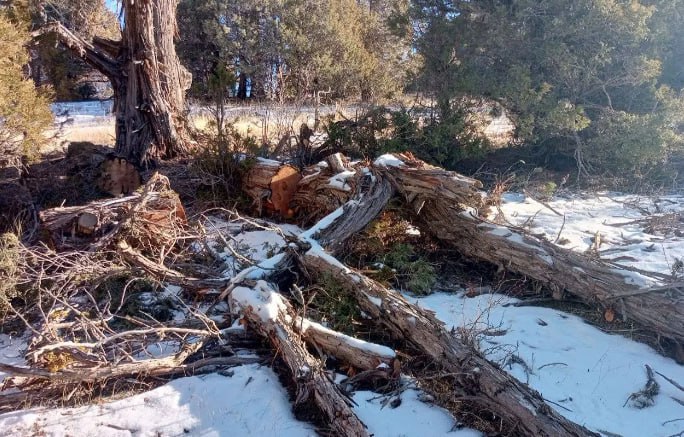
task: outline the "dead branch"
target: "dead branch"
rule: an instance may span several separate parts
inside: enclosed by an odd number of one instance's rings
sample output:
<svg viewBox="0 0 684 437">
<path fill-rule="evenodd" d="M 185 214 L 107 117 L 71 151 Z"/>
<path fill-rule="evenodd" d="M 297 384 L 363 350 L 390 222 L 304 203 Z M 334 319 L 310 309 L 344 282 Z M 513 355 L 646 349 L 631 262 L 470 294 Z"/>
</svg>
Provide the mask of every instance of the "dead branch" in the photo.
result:
<svg viewBox="0 0 684 437">
<path fill-rule="evenodd" d="M 399 294 L 325 256 L 320 256 L 315 248 L 298 258 L 301 268 L 315 278 L 325 275 L 331 275 L 339 281 L 341 286 L 355 297 L 361 309 L 397 339 L 404 339 L 416 350 L 427 356 L 445 370 L 458 375 L 453 386 L 454 396 L 468 398 L 468 403 L 463 405 L 463 410 L 472 413 L 481 420 L 488 422 L 491 429 L 501 433 L 513 432 L 518 435 L 559 436 L 586 436 L 595 434 L 584 428 L 565 419 L 545 404 L 540 394 L 532 390 L 490 363 L 472 348 L 460 343 L 458 339 L 446 331 L 442 323 L 429 313 L 409 303 Z"/>
<path fill-rule="evenodd" d="M 292 328 L 293 316 L 285 300 L 264 281 L 258 281 L 254 288 L 240 287 L 233 288 L 230 298 L 234 306 L 239 308 L 252 329 L 269 339 L 289 369 L 291 378 L 297 387 L 296 405 L 311 399 L 325 416 L 326 420 L 337 435 L 352 436 L 367 436 L 368 432 L 363 424 L 357 417 L 349 405 L 347 400 L 339 391 L 335 384 L 326 374 L 321 362 L 309 353 L 296 332 Z"/>
</svg>

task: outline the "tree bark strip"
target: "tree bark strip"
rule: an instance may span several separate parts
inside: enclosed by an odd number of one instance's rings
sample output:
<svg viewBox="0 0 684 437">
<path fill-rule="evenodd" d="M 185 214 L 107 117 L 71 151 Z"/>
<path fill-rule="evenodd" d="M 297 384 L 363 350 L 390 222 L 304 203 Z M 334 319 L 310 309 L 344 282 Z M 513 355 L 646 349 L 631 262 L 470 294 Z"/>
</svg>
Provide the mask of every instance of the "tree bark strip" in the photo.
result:
<svg viewBox="0 0 684 437">
<path fill-rule="evenodd" d="M 464 344 L 445 330 L 444 325 L 428 312 L 409 303 L 399 294 L 360 274 L 353 272 L 341 264 L 332 262 L 329 257 L 323 257 L 313 249 L 299 258 L 300 266 L 315 279 L 325 275 L 332 275 L 342 287 L 356 298 L 361 310 L 386 329 L 394 338 L 405 340 L 414 349 L 424 354 L 446 371 L 458 375 L 454 387 L 454 397 L 463 399 L 463 410 L 474 415 L 480 420 L 487 422 L 491 430 L 503 435 L 530 436 L 583 436 L 598 435 L 564 418 L 549 407 L 539 393 L 529 388 L 489 362 L 471 347 Z"/>
<path fill-rule="evenodd" d="M 422 229 L 460 251 L 464 256 L 491 262 L 508 270 L 536 279 L 555 291 L 566 291 L 588 303 L 613 310 L 627 319 L 674 342 L 675 352 L 684 346 L 684 292 L 676 287 L 658 287 L 649 291 L 628 283 L 629 273 L 626 269 L 604 263 L 523 233 L 519 230 L 485 222 L 481 217 L 485 201 L 477 181 L 429 165 L 404 155 L 394 155 L 405 163 L 397 166 L 375 166 L 376 170 L 391 180 L 397 190 L 412 207 L 423 224 Z"/>
</svg>

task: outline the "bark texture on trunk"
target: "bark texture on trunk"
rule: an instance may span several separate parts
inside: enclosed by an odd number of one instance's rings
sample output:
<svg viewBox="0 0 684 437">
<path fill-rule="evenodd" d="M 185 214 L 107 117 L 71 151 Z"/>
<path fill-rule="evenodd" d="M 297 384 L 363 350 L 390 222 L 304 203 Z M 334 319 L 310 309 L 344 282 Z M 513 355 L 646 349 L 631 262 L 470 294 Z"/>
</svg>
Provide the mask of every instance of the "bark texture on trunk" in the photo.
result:
<svg viewBox="0 0 684 437">
<path fill-rule="evenodd" d="M 414 349 L 423 354 L 442 369 L 457 376 L 453 387 L 454 397 L 462 400 L 462 415 L 474 414 L 494 432 L 505 435 L 528 436 L 585 436 L 596 435 L 585 428 L 566 419 L 547 405 L 540 394 L 521 383 L 485 359 L 473 348 L 465 344 L 445 329 L 443 324 L 428 312 L 408 302 L 399 294 L 362 275 L 351 270 L 327 256 L 322 256 L 313 249 L 299 258 L 300 266 L 315 279 L 325 275 L 334 277 L 342 287 L 356 299 L 361 310 L 387 330 L 393 338 L 404 340 Z"/>
<path fill-rule="evenodd" d="M 170 158 L 187 152 L 190 143 L 189 132 L 185 111 L 185 93 L 192 81 L 191 74 L 181 65 L 175 50 L 174 39 L 177 35 L 176 18 L 177 0 L 123 0 L 124 25 L 120 42 L 97 38 L 89 42 L 58 23 L 50 23 L 41 32 L 53 31 L 59 40 L 75 53 L 110 79 L 114 92 L 114 108 L 116 120 L 116 145 L 118 153 L 136 164 L 146 166 L 154 160 Z"/>
<path fill-rule="evenodd" d="M 684 294 L 681 288 L 664 286 L 645 290 L 629 282 L 632 273 L 627 268 L 609 264 L 557 246 L 551 242 L 531 236 L 520 229 L 502 226 L 483 220 L 485 195 L 478 190 L 479 183 L 455 173 L 434 167 L 405 155 L 394 155 L 404 164 L 376 166 L 376 170 L 391 180 L 396 189 L 412 207 L 423 224 L 422 229 L 455 248 L 464 256 L 491 262 L 505 269 L 538 280 L 550 288 L 557 296 L 567 292 L 588 303 L 619 314 L 626 320 L 630 320 L 672 342 L 672 355 L 680 361 L 684 358 L 680 353 L 684 347 Z"/>
<path fill-rule="evenodd" d="M 124 0 L 124 24 L 120 54 L 121 70 L 114 81 L 117 148 L 121 153 L 136 162 L 144 164 L 153 157 L 169 158 L 185 152 L 188 145 L 188 129 L 185 114 L 185 92 L 191 86 L 192 75 L 182 66 L 176 53 L 174 39 L 177 35 L 176 16 L 177 0 Z"/>
</svg>

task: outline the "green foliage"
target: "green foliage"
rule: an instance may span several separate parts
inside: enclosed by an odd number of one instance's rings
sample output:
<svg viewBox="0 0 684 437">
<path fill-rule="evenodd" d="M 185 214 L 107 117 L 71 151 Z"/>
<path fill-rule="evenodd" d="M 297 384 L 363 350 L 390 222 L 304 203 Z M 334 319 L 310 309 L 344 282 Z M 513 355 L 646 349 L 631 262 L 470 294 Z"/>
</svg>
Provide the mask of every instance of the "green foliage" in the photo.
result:
<svg viewBox="0 0 684 437">
<path fill-rule="evenodd" d="M 57 43 L 56 35 L 46 34 L 38 38 L 31 64 L 35 83 L 41 83 L 45 80 L 51 85 L 55 97 L 58 101 L 89 99 L 95 95 L 96 91 L 90 82 L 88 76 L 94 74 L 94 69 L 79 58 L 70 55 L 65 47 Z M 31 8 L 31 12 L 36 16 L 35 24 L 41 25 L 43 19 L 59 21 L 65 26 L 87 40 L 95 36 L 118 40 L 121 36 L 118 18 L 114 12 L 110 11 L 102 0 L 51 0 L 42 3 L 44 7 L 41 13 Z M 43 18 L 36 18 L 44 14 Z"/>
<path fill-rule="evenodd" d="M 386 212 L 370 224 L 367 230 L 352 243 L 350 250 L 352 259 L 358 266 L 369 266 L 374 269 L 380 268 L 367 273 L 374 279 L 422 295 L 430 293 L 437 279 L 437 272 L 434 264 L 430 263 L 423 253 L 418 249 L 424 242 L 410 230 L 410 224 L 394 212 Z"/>
<path fill-rule="evenodd" d="M 198 193 L 211 202 L 223 205 L 227 203 L 242 200 L 237 193 L 242 193 L 241 186 L 241 181 L 251 162 L 244 157 L 257 155 L 260 149 L 255 139 L 249 136 L 243 136 L 229 126 L 219 129 L 214 125 L 217 133 L 197 133 L 196 138 L 200 146 L 195 150 L 190 169 L 192 173 L 202 181 L 198 189 Z"/>
<path fill-rule="evenodd" d="M 361 313 L 356 300 L 332 274 L 326 273 L 318 280 L 318 291 L 310 305 L 316 309 L 323 318 L 321 322 L 325 323 L 328 327 L 336 331 L 345 333 L 350 335 L 354 335 L 354 327 L 358 324 L 361 319 Z"/>
<path fill-rule="evenodd" d="M 394 110 L 383 107 L 374 107 L 356 120 L 328 124 L 326 128 L 328 136 L 327 147 L 334 151 L 341 151 L 351 156 L 373 158 L 383 153 L 410 151 L 423 160 L 442 167 L 451 168 L 461 159 L 483 155 L 490 147 L 487 140 L 476 131 L 463 112 L 453 112 L 447 120 L 431 120 L 424 124 L 419 123 L 417 116 L 404 109 Z"/>
<path fill-rule="evenodd" d="M 18 296 L 17 282 L 19 279 L 17 276 L 19 267 L 18 262 L 21 255 L 19 254 L 20 243 L 16 235 L 11 233 L 0 234 L 0 316 L 4 315 L 8 309 L 11 300 Z"/>
<path fill-rule="evenodd" d="M 46 89 L 36 89 L 33 82 L 24 77 L 23 69 L 28 61 L 28 56 L 25 46 L 29 40 L 29 36 L 24 25 L 10 20 L 5 12 L 0 9 L 0 73 L 0 167 L 7 165 L 17 165 L 22 158 L 30 160 L 37 157 L 42 146 L 49 142 L 44 133 L 52 124 L 52 114 L 49 107 L 49 95 Z"/>
<path fill-rule="evenodd" d="M 399 284 L 415 294 L 424 295 L 430 293 L 437 279 L 437 275 L 434 266 L 424 259 L 416 254 L 414 248 L 411 244 L 403 243 L 397 243 L 391 247 L 390 251 L 384 256 L 385 265 L 394 271 L 398 280 Z"/>
<path fill-rule="evenodd" d="M 300 101 L 319 91 L 325 91 L 327 97 L 344 98 L 382 99 L 396 94 L 402 90 L 408 73 L 412 67 L 408 36 L 400 36 L 392 30 L 400 26 L 396 20 L 390 22 L 395 10 L 406 9 L 407 0 L 393 0 L 365 5 L 353 0 L 338 0 L 327 2 L 316 0 L 254 1 L 184 0 L 179 3 L 178 14 L 179 29 L 182 35 L 178 50 L 181 60 L 192 71 L 195 81 L 204 84 L 193 89 L 195 96 L 205 99 L 209 97 L 206 85 L 216 65 L 227 65 L 240 76 L 238 97 L 244 96 L 247 77 L 251 81 L 253 97 Z"/>
<path fill-rule="evenodd" d="M 614 173 L 633 171 L 637 174 L 644 174 L 665 161 L 669 152 L 680 147 L 681 122 L 672 120 L 681 114 L 682 96 L 678 90 L 684 86 L 682 47 L 684 40 L 681 21 L 675 18 L 684 5 L 682 1 L 655 1 L 577 0 L 571 4 L 558 0 L 540 2 L 535 0 L 476 2 L 465 1 L 415 0 L 411 12 L 412 19 L 421 24 L 416 46 L 424 59 L 419 85 L 434 97 L 444 121 L 461 108 L 464 96 L 491 99 L 502 105 L 516 124 L 518 141 L 554 147 L 558 153 L 581 157 L 587 168 Z"/>
</svg>

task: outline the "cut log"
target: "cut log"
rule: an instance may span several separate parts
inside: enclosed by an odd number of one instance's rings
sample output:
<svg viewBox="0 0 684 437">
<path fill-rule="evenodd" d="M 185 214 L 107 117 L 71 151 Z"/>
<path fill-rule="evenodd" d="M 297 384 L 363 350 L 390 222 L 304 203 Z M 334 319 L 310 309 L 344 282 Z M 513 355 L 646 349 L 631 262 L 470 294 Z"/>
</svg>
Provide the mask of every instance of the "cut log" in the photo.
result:
<svg viewBox="0 0 684 437">
<path fill-rule="evenodd" d="M 93 234 L 98 224 L 98 216 L 92 213 L 88 212 L 82 212 L 78 218 L 77 225 L 77 231 L 82 235 L 88 236 Z"/>
<path fill-rule="evenodd" d="M 100 250 L 105 248 L 116 239 L 126 239 L 132 246 L 155 253 L 176 243 L 179 233 L 188 225 L 184 209 L 176 193 L 170 190 L 168 179 L 156 173 L 146 185 L 143 193 L 116 199 L 97 200 L 83 206 L 51 208 L 40 212 L 41 229 L 47 244 L 59 251 L 68 250 Z"/>
<path fill-rule="evenodd" d="M 444 325 L 428 312 L 409 303 L 399 294 L 360 274 L 352 271 L 328 256 L 321 256 L 320 249 L 314 248 L 299 258 L 303 271 L 307 272 L 315 278 L 331 274 L 344 289 L 355 297 L 361 310 L 384 328 L 396 339 L 406 340 L 414 350 L 423 354 L 442 369 L 457 376 L 453 387 L 454 399 L 462 399 L 461 413 L 488 425 L 486 430 L 499 435 L 536 436 L 585 436 L 596 435 L 587 429 L 564 418 L 549 407 L 544 401 L 541 395 L 515 379 L 489 362 L 471 347 L 464 344 L 445 330 Z"/>
<path fill-rule="evenodd" d="M 650 290 L 628 283 L 633 273 L 617 265 L 611 265 L 555 245 L 551 242 L 528 235 L 519 229 L 493 224 L 481 218 L 486 215 L 484 194 L 477 189 L 482 186 L 478 181 L 431 166 L 408 155 L 398 154 L 377 159 L 374 168 L 389 179 L 397 190 L 412 207 L 422 223 L 421 229 L 455 248 L 464 256 L 489 262 L 511 271 L 538 280 L 557 293 L 565 291 L 594 306 L 598 305 L 602 311 L 610 309 L 625 318 L 671 342 L 673 356 L 679 360 L 684 359 L 676 354 L 684 345 L 684 292 L 676 287 L 657 287 Z"/>
<path fill-rule="evenodd" d="M 297 387 L 296 405 L 311 399 L 325 416 L 325 420 L 333 430 L 335 435 L 348 436 L 367 436 L 368 432 L 363 424 L 354 413 L 347 400 L 340 392 L 329 376 L 325 372 L 321 362 L 310 354 L 293 328 L 293 314 L 285 300 L 264 281 L 258 281 L 254 288 L 236 287 L 232 290 L 231 297 L 234 307 L 238 307 L 250 326 L 261 335 L 269 339 L 275 349 L 288 367 L 293 381 Z"/>
<path fill-rule="evenodd" d="M 259 158 L 249 170 L 247 175 L 243 184 L 243 189 L 253 200 L 255 208 L 260 215 L 264 212 L 276 213 L 283 217 L 289 218 L 293 214 L 290 210 L 290 203 L 296 190 L 297 184 L 301 178 L 300 172 L 294 167 L 271 160 Z"/>
</svg>

